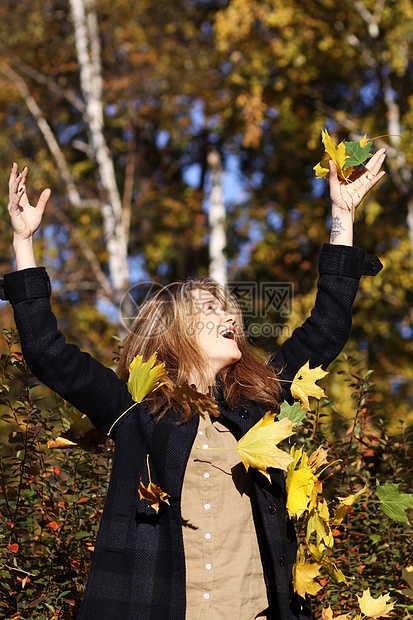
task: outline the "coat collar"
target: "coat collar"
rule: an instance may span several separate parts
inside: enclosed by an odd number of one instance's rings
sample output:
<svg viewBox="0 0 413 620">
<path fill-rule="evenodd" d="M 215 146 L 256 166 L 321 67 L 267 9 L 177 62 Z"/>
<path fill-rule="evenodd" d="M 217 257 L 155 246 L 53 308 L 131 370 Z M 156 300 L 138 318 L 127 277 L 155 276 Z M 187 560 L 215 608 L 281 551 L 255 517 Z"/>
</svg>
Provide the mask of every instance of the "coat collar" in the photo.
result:
<svg viewBox="0 0 413 620">
<path fill-rule="evenodd" d="M 173 416 L 167 414 L 155 422 L 153 433 L 153 454 L 156 465 L 157 483 L 162 489 L 167 491 L 172 496 L 179 497 L 182 487 L 186 467 L 190 452 L 196 436 L 199 422 L 199 417 L 197 413 L 188 423 L 177 424 Z M 220 410 L 222 419 L 238 440 L 265 414 L 265 407 L 246 400 L 245 404 L 234 409 L 229 408 L 225 401 L 222 390 L 215 390 L 214 395 Z"/>
</svg>

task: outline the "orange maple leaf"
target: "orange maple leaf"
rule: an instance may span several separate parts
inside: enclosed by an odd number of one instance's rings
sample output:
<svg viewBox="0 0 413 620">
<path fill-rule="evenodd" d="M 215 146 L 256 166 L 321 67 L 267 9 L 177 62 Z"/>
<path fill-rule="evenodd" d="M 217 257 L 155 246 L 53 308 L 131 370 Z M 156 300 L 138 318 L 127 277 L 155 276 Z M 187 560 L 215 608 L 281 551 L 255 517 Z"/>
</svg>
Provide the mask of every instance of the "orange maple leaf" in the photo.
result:
<svg viewBox="0 0 413 620">
<path fill-rule="evenodd" d="M 162 491 L 160 487 L 153 483 L 151 480 L 149 464 L 149 455 L 147 455 L 147 463 L 149 479 L 149 483 L 147 487 L 143 484 L 141 479 L 138 492 L 141 499 L 146 499 L 151 507 L 158 513 L 160 505 L 160 500 L 170 505 L 169 500 L 169 496 L 166 492 Z"/>
</svg>

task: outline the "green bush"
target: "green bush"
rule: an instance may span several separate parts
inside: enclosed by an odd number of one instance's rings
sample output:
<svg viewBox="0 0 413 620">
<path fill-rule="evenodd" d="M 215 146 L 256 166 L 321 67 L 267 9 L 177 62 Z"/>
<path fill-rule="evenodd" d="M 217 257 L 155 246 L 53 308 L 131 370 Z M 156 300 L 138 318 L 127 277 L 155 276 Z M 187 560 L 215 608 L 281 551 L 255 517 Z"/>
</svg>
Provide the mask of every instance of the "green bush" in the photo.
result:
<svg viewBox="0 0 413 620">
<path fill-rule="evenodd" d="M 20 353 L 14 351 L 15 337 L 13 333 L 5 333 L 8 351 L 2 355 L 0 364 L 1 380 L 0 402 L 2 406 L 2 453 L 0 469 L 0 536 L 1 542 L 0 569 L 1 615 L 5 618 L 46 620 L 75 618 L 79 609 L 90 564 L 94 541 L 103 507 L 112 457 L 112 446 L 104 444 L 97 453 L 88 452 L 76 446 L 64 449 L 51 449 L 47 445 L 69 427 L 70 410 L 60 398 L 53 408 L 41 409 L 41 397 L 35 398 L 39 390 Z M 20 386 L 20 394 L 17 399 L 9 400 L 10 385 L 16 386 L 17 382 Z"/>
</svg>

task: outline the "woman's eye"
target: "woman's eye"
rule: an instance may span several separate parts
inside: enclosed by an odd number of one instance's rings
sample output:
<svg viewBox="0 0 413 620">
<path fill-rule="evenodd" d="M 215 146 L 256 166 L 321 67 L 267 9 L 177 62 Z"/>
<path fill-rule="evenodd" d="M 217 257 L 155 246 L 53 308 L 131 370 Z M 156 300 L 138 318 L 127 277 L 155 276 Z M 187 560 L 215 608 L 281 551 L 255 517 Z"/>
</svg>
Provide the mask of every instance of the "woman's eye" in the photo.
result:
<svg viewBox="0 0 413 620">
<path fill-rule="evenodd" d="M 204 312 L 213 311 L 215 310 L 215 304 L 213 303 L 205 303 L 203 309 Z"/>
</svg>

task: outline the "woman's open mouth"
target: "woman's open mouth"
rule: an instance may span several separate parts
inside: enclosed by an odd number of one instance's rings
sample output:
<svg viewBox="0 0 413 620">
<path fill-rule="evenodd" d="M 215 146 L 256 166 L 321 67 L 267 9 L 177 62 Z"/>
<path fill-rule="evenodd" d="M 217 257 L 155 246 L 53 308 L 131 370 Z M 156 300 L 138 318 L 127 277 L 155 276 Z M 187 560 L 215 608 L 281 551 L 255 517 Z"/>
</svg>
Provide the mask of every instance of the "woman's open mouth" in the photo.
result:
<svg viewBox="0 0 413 620">
<path fill-rule="evenodd" d="M 228 339 L 235 340 L 235 330 L 233 327 L 229 327 L 224 330 L 225 331 L 220 332 L 220 335 L 225 338 Z"/>
</svg>

